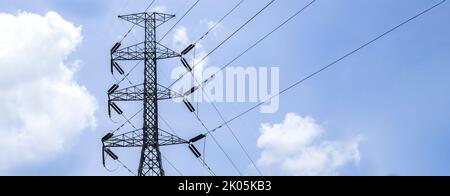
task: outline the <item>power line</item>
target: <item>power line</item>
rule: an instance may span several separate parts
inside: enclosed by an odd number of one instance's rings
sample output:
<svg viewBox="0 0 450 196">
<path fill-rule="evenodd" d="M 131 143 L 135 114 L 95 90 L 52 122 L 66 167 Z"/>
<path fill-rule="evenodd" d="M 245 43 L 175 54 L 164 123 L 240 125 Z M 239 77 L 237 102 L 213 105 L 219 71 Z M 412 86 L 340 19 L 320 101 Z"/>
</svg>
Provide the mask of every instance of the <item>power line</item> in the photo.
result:
<svg viewBox="0 0 450 196">
<path fill-rule="evenodd" d="M 181 21 L 182 20 L 189 14 L 192 10 L 200 1 L 201 0 L 197 0 L 187 11 L 173 26 L 169 29 L 159 41 L 160 42 L 174 29 Z"/>
<path fill-rule="evenodd" d="M 245 27 L 258 16 L 271 5 L 277 0 L 272 0 L 267 4 L 249 19 L 242 25 L 237 29 L 230 35 L 225 39 L 217 46 L 199 61 L 195 64 L 193 65 L 192 70 L 193 70 L 208 57 L 212 54 L 219 48 L 223 45 L 239 32 Z M 171 84 L 168 88 L 170 88 L 178 82 L 185 76 L 190 72 L 186 72 Z"/>
<path fill-rule="evenodd" d="M 416 19 L 432 10 L 446 2 L 448 0 L 442 0 L 442 1 L 423 11 L 403 22 L 387 31 L 366 43 L 352 51 L 339 58 L 331 63 L 316 71 L 304 78 L 291 85 L 285 89 L 275 95 L 264 101 L 260 103 L 229 120 L 225 123 L 210 131 L 209 133 L 213 133 L 220 129 L 225 125 L 232 122 L 241 117 L 261 106 L 267 102 L 277 97 L 282 95 L 288 91 L 310 79 L 328 69 L 332 67 L 341 61 L 351 56 L 361 50 L 374 43 L 380 39 L 388 35 L 394 31 Z"/>
</svg>

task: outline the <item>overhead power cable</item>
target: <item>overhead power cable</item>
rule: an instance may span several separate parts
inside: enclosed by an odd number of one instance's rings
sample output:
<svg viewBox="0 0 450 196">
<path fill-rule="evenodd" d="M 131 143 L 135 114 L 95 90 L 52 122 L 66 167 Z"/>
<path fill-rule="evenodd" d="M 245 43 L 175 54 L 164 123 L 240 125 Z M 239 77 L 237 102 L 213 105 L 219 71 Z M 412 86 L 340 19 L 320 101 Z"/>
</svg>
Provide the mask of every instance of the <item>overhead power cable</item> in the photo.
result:
<svg viewBox="0 0 450 196">
<path fill-rule="evenodd" d="M 220 129 L 225 125 L 230 123 L 240 118 L 250 112 L 261 106 L 271 100 L 282 95 L 292 89 L 303 83 L 326 70 L 331 68 L 343 60 L 353 55 L 359 51 L 365 48 L 398 29 L 403 26 L 417 19 L 423 15 L 429 12 L 438 7 L 448 0 L 442 0 L 442 1 L 421 12 L 399 24 L 371 40 L 365 43 L 359 47 L 349 52 L 336 60 L 316 71 L 304 78 L 294 83 L 270 98 L 252 107 L 231 119 L 227 121 L 221 125 L 213 129 L 209 133 L 213 133 Z"/>
</svg>

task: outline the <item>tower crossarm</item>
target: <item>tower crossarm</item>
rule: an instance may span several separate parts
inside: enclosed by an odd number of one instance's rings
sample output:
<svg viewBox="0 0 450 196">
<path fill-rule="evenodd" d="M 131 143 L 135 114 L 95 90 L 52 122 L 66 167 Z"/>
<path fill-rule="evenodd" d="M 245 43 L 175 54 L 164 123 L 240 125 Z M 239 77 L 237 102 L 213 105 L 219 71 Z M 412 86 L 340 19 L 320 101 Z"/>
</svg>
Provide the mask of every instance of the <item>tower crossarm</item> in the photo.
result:
<svg viewBox="0 0 450 196">
<path fill-rule="evenodd" d="M 145 28 L 145 22 L 149 20 L 149 19 L 153 19 L 155 20 L 155 24 L 154 28 L 156 28 L 163 24 L 164 23 L 175 17 L 175 15 L 173 15 L 155 12 L 151 13 L 142 12 L 144 13 L 131 14 L 127 15 L 120 15 L 119 18 L 129 22 L 135 25 L 140 27 Z"/>
<path fill-rule="evenodd" d="M 164 86 L 158 84 L 158 100 L 165 100 L 178 98 L 182 98 L 184 96 Z"/>
<path fill-rule="evenodd" d="M 162 59 L 167 59 L 172 58 L 181 57 L 181 55 L 165 46 L 159 43 L 157 43 L 156 50 L 157 59 L 161 60 Z"/>
<path fill-rule="evenodd" d="M 144 89 L 143 91 L 144 85 L 142 84 L 138 85 L 133 86 L 118 90 L 115 92 L 109 95 L 109 100 L 113 102 L 118 102 L 131 101 L 129 102 L 136 101 L 143 101 L 144 97 Z"/>
<path fill-rule="evenodd" d="M 122 48 L 112 53 L 112 60 L 115 61 L 130 61 L 145 60 L 145 43 L 143 42 L 141 43 L 136 44 L 126 47 Z M 156 59 L 160 60 L 165 59 L 180 57 L 181 57 L 181 55 L 165 46 L 157 42 L 156 47 Z"/>
<path fill-rule="evenodd" d="M 103 141 L 104 147 L 109 148 L 118 148 L 122 147 L 129 148 L 140 148 L 144 146 L 143 139 L 144 139 L 143 134 L 143 129 L 139 129 L 130 132 L 115 136 L 112 137 L 105 141 Z M 159 132 L 159 146 L 168 146 L 184 144 L 188 144 L 189 142 L 177 136 L 160 129 Z"/>
<path fill-rule="evenodd" d="M 144 60 L 145 58 L 145 43 L 143 42 L 136 44 L 126 47 L 120 49 L 112 53 L 112 60 L 115 61 L 127 61 L 140 60 Z"/>
<path fill-rule="evenodd" d="M 109 100 L 112 102 L 126 102 L 143 101 L 144 99 L 144 84 L 139 84 L 141 85 L 137 85 L 118 90 L 113 93 L 109 95 Z M 168 88 L 161 85 L 158 85 L 157 90 L 157 99 L 160 100 L 165 100 L 177 98 L 181 98 L 184 97 L 180 94 Z"/>
</svg>

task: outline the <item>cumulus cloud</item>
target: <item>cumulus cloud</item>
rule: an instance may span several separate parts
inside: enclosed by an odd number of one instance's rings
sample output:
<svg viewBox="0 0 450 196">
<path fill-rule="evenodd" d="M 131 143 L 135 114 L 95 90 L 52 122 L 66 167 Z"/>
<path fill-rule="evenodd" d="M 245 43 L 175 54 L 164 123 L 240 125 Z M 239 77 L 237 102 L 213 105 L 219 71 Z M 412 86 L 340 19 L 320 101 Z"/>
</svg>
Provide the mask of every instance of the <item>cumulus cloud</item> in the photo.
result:
<svg viewBox="0 0 450 196">
<path fill-rule="evenodd" d="M 262 167 L 274 173 L 278 173 L 282 175 L 338 175 L 340 169 L 350 164 L 356 164 L 360 161 L 361 157 L 358 147 L 362 137 L 358 136 L 349 140 L 335 141 L 326 141 L 321 139 L 325 132 L 322 126 L 316 123 L 314 119 L 310 117 L 302 117 L 293 113 L 289 113 L 281 124 L 263 124 L 261 127 L 261 135 L 258 140 L 257 145 L 262 151 L 258 164 Z"/>
<path fill-rule="evenodd" d="M 0 12 L 0 63 L 0 109 L 1 113 L 0 124 L 0 170 L 7 169 L 13 166 L 47 160 L 62 152 L 70 146 L 85 129 L 95 127 L 95 119 L 94 114 L 97 107 L 95 99 L 86 88 L 75 81 L 74 76 L 78 62 L 69 63 L 65 62 L 68 56 L 75 50 L 82 40 L 81 27 L 77 27 L 65 20 L 55 12 L 50 12 L 43 16 L 24 12 L 13 15 Z"/>
</svg>

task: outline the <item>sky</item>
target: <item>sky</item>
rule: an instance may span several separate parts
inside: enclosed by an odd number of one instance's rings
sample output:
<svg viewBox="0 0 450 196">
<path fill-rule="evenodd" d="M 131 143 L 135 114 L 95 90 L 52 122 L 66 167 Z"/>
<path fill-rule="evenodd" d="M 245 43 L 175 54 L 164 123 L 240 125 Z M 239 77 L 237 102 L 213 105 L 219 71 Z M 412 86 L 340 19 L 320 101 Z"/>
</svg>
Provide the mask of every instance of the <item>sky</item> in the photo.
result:
<svg viewBox="0 0 450 196">
<path fill-rule="evenodd" d="M 232 122 L 230 126 L 257 166 L 264 175 L 450 175 L 447 164 L 450 159 L 450 122 L 447 118 L 450 114 L 450 66 L 450 26 L 450 4 L 444 4 L 339 63 L 334 67 L 309 80 L 281 96 L 278 112 L 267 114 L 255 110 Z M 0 107 L 0 175 L 131 175 L 128 171 L 116 162 L 108 160 L 106 170 L 101 163 L 101 138 L 108 132 L 117 128 L 123 121 L 119 116 L 107 117 L 107 89 L 116 82 L 109 71 L 111 47 L 130 29 L 131 24 L 118 19 L 117 15 L 142 12 L 151 1 L 132 0 L 68 0 L 64 1 L 48 0 L 34 1 L 0 0 L 0 89 L 2 93 Z M 435 0 L 378 0 L 319 0 L 300 15 L 231 65 L 233 67 L 279 67 L 280 74 L 279 86 L 283 89 L 344 55 L 439 1 Z M 275 2 L 204 61 L 199 68 L 221 67 L 310 1 L 301 0 L 281 0 Z M 202 0 L 174 29 L 161 43 L 178 51 L 195 41 L 239 1 L 222 1 Z M 212 50 L 269 1 L 247 0 L 196 47 L 197 59 Z M 160 103 L 160 114 L 182 138 L 188 139 L 204 132 L 201 125 L 182 103 L 166 101 Z M 162 147 L 163 163 L 167 175 L 180 175 L 174 167 L 184 175 L 209 175 L 186 146 Z M 228 130 L 222 127 L 214 135 L 243 175 L 258 175 L 257 171 Z M 209 136 L 204 143 L 196 144 L 201 150 L 207 163 L 217 175 L 240 175 Z M 175 14 L 176 18 L 158 28 L 159 36 L 166 32 L 195 1 L 191 0 L 157 0 L 150 10 Z M 209 129 L 223 124 L 210 103 L 198 103 L 199 115 Z M 226 120 L 252 107 L 256 103 L 215 103 Z M 163 61 L 158 66 L 160 83 L 167 85 L 173 81 L 169 75 L 174 69 L 182 67 L 177 59 Z M 137 170 L 139 154 L 137 150 L 115 149 L 121 161 L 133 171 Z M 136 27 L 125 40 L 123 45 L 130 45 L 139 41 L 143 35 Z M 129 117 L 140 109 L 138 104 L 120 104 Z M 141 80 L 141 65 L 131 75 L 132 82 Z M 128 71 L 133 64 L 122 64 Z M 161 124 L 162 129 L 168 129 L 167 125 Z M 131 132 L 133 127 L 124 127 Z"/>
</svg>

